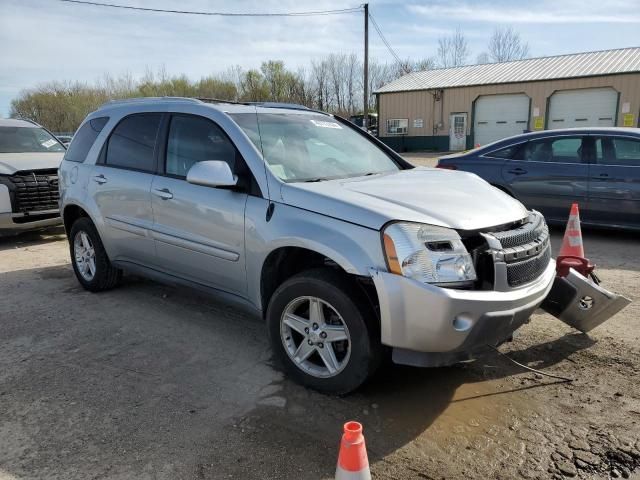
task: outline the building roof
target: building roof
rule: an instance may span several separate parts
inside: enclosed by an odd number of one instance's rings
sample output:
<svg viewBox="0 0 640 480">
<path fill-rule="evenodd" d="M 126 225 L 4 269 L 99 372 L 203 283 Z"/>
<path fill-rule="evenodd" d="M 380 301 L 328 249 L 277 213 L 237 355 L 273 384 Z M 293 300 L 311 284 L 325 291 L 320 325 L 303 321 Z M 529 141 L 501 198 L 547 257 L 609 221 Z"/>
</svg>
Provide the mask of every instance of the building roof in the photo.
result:
<svg viewBox="0 0 640 480">
<path fill-rule="evenodd" d="M 374 93 L 384 93 L 457 87 L 522 82 L 595 76 L 635 72 L 640 72 L 640 47 L 590 52 L 535 58 L 499 63 L 473 65 L 450 68 L 429 70 L 410 73 L 378 89 Z"/>
</svg>

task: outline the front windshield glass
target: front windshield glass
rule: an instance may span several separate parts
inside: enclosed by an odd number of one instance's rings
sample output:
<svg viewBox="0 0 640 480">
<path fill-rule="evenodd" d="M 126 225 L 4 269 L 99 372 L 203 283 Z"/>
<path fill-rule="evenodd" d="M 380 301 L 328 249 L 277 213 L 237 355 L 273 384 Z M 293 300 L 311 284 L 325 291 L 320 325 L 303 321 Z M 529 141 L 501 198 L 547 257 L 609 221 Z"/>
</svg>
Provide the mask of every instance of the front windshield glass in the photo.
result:
<svg viewBox="0 0 640 480">
<path fill-rule="evenodd" d="M 41 128 L 27 127 L 0 127 L 0 153 L 20 153 L 43 152 L 64 152 L 65 150 L 62 144 L 45 130 Z"/>
<path fill-rule="evenodd" d="M 396 171 L 400 168 L 385 152 L 357 132 L 326 115 L 303 113 L 258 113 L 256 123 L 256 114 L 251 113 L 230 115 L 263 154 L 265 161 L 273 173 L 286 182 L 317 181 Z"/>
</svg>

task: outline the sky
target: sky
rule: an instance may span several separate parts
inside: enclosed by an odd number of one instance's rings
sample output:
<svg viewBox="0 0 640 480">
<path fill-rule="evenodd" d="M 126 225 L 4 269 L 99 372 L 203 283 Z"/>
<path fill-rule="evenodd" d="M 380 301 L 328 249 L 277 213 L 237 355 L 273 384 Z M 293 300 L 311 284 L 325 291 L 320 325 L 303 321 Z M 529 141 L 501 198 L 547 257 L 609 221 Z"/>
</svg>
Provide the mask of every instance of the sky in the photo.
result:
<svg viewBox="0 0 640 480">
<path fill-rule="evenodd" d="M 261 62 L 270 59 L 283 60 L 288 67 L 296 69 L 330 53 L 363 53 L 363 15 L 358 13 L 309 17 L 234 18 L 150 13 L 65 3 L 58 0 L 0 0 L 0 118 L 8 115 L 11 101 L 20 91 L 51 81 L 77 80 L 92 83 L 107 74 L 117 77 L 126 73 L 138 79 L 148 70 L 165 69 L 169 75 L 185 74 L 192 79 L 225 71 L 232 65 L 258 69 Z M 496 27 L 512 26 L 529 45 L 532 57 L 634 46 L 639 46 L 640 0 L 552 0 L 522 1 L 486 0 L 464 1 L 370 0 L 370 11 L 391 45 L 401 58 L 422 58 L 436 55 L 439 37 L 449 35 L 459 27 L 469 41 L 471 63 L 485 50 L 489 37 Z M 361 0 L 259 0 L 109 0 L 110 3 L 165 9 L 234 12 L 293 12 L 348 8 L 358 6 Z M 393 58 L 370 25 L 370 57 L 382 62 L 392 62 Z"/>
</svg>

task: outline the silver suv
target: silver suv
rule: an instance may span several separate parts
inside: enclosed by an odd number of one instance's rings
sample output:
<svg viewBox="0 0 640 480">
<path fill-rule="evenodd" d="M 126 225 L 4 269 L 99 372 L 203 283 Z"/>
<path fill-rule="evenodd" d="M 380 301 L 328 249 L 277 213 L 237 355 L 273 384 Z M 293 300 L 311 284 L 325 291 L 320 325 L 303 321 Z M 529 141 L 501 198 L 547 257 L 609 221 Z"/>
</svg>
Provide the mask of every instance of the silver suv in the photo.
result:
<svg viewBox="0 0 640 480">
<path fill-rule="evenodd" d="M 96 292 L 116 287 L 124 270 L 165 282 L 189 285 L 244 306 L 265 318 L 274 354 L 294 379 L 324 392 L 345 393 L 355 389 L 373 374 L 387 350 L 396 363 L 423 366 L 447 365 L 471 358 L 484 346 L 502 343 L 529 318 L 551 290 L 556 272 L 550 250 L 548 230 L 542 216 L 470 173 L 414 167 L 382 143 L 339 117 L 291 105 L 211 103 L 184 98 L 156 98 L 109 103 L 89 115 L 77 133 L 60 168 L 61 205 L 75 274 L 84 288 Z"/>
</svg>

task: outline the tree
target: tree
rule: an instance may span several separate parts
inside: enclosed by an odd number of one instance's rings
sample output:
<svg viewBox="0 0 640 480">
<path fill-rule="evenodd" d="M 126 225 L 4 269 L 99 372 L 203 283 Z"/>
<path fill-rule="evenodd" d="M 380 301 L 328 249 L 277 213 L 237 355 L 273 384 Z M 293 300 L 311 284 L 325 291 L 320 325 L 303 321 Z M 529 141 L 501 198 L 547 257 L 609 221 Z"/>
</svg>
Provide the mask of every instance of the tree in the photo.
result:
<svg viewBox="0 0 640 480">
<path fill-rule="evenodd" d="M 485 64 L 490 63 L 490 61 L 488 53 L 484 52 L 482 52 L 477 56 L 476 61 L 477 64 Z"/>
<path fill-rule="evenodd" d="M 375 91 L 384 85 L 410 72 L 435 68 L 436 62 L 433 58 L 407 59 L 401 62 L 381 63 L 373 59 L 369 62 L 368 91 L 367 105 L 363 105 L 363 64 L 356 53 L 345 54 L 333 53 L 322 58 L 313 60 L 307 69 L 301 67 L 296 70 L 289 70 L 281 60 L 269 60 L 262 63 L 259 69 L 246 70 L 236 65 L 222 72 L 202 77 L 198 80 L 193 80 L 184 75 L 169 75 L 163 66 L 154 71 L 148 68 L 143 76 L 137 79 L 128 74 L 116 77 L 106 74 L 93 84 L 74 82 L 50 82 L 22 91 L 11 103 L 11 116 L 31 119 L 54 131 L 61 132 L 75 131 L 86 115 L 109 100 L 149 96 L 175 96 L 212 98 L 236 101 L 270 101 L 300 104 L 346 116 L 361 112 L 366 108 L 369 112 L 375 111 L 376 105 Z M 450 39 L 455 51 L 452 58 L 464 59 L 468 53 L 463 55 L 466 45 L 462 36 L 457 31 L 459 39 Z"/>
<path fill-rule="evenodd" d="M 439 67 L 447 68 L 460 66 L 466 64 L 468 57 L 470 53 L 468 43 L 461 30 L 458 27 L 454 33 L 448 37 L 441 37 L 438 41 L 438 50 L 437 55 Z"/>
<path fill-rule="evenodd" d="M 529 56 L 529 48 L 528 44 L 522 41 L 519 33 L 518 33 L 510 27 L 504 28 L 496 28 L 493 33 L 488 45 L 488 53 L 489 59 L 493 62 L 503 62 L 523 59 Z"/>
<path fill-rule="evenodd" d="M 247 101 L 264 101 L 269 99 L 269 90 L 260 71 L 254 69 L 250 69 L 244 75 L 241 84 L 241 91 L 240 100 Z"/>
</svg>

